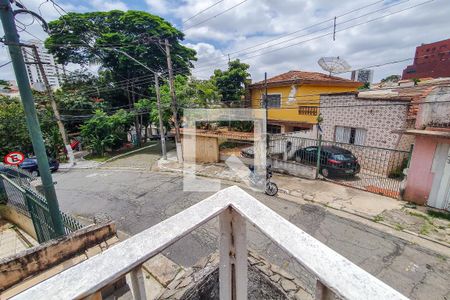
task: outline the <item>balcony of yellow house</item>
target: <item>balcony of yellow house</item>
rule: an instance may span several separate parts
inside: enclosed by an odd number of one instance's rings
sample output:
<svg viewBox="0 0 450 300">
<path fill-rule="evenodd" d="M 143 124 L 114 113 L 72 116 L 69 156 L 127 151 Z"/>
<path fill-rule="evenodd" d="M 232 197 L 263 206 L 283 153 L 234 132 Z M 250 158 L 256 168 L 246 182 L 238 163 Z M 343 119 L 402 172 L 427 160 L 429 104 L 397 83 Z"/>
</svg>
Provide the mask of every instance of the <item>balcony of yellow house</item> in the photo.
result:
<svg viewBox="0 0 450 300">
<path fill-rule="evenodd" d="M 267 131 L 273 133 L 285 133 L 297 131 L 312 131 L 317 122 L 317 118 L 320 112 L 319 105 L 320 94 L 327 93 L 335 93 L 355 91 L 362 83 L 346 79 L 317 72 L 294 71 L 290 71 L 271 78 L 267 79 L 268 109 Z M 265 83 L 264 80 L 248 86 L 251 102 L 253 108 L 264 108 Z"/>
</svg>

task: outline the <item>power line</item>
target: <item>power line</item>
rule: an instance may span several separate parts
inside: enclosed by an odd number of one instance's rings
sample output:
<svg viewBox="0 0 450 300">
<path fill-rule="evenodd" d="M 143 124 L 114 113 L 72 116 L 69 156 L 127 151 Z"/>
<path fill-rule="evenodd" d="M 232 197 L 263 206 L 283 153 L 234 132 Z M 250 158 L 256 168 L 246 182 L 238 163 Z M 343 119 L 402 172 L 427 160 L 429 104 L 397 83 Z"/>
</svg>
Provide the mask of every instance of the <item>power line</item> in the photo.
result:
<svg viewBox="0 0 450 300">
<path fill-rule="evenodd" d="M 197 23 L 190 26 L 184 29 L 183 32 L 187 31 L 194 27 L 205 23 L 210 20 L 215 18 L 226 13 L 231 10 L 243 4 L 249 0 L 243 0 L 237 4 L 215 15 Z"/>
<path fill-rule="evenodd" d="M 297 30 L 289 33 L 280 35 L 276 38 L 260 43 L 257 44 L 243 49 L 228 53 L 230 55 L 242 52 L 271 42 L 274 41 L 281 39 L 284 37 L 292 35 L 296 33 L 304 31 L 323 24 L 334 20 L 334 18 L 331 18 L 320 22 Z M 377 1 L 367 5 L 358 8 L 347 12 L 340 15 L 336 16 L 336 18 L 339 18 L 366 8 L 377 4 L 381 2 L 384 2 L 384 0 L 380 0 L 382 1 Z M 407 1 L 398 2 L 397 4 L 403 3 L 408 1 L 410 0 L 405 0 Z"/>
<path fill-rule="evenodd" d="M 243 57 L 237 56 L 231 59 L 240 59 L 244 61 L 252 59 L 261 56 L 266 55 L 271 53 L 289 48 L 295 46 L 308 42 L 322 38 L 328 36 L 333 35 L 333 31 L 325 34 L 317 36 L 295 43 L 289 45 L 253 55 L 254 56 L 245 57 L 246 53 Z M 381 19 L 386 17 L 406 11 L 420 6 L 428 4 L 435 0 L 429 0 L 412 6 L 383 15 L 379 17 L 352 25 L 338 30 L 335 32 L 342 32 L 352 28 L 367 24 Z M 216 65 L 216 63 L 207 65 L 194 69 L 196 70 L 210 67 Z M 283 43 L 278 43 L 264 48 L 258 49 L 260 50 L 264 49 L 278 45 Z M 223 63 L 218 65 L 225 66 L 229 63 Z M 226 59 L 222 59 L 225 61 Z"/>
<path fill-rule="evenodd" d="M 214 7 L 224 1 L 225 0 L 221 0 L 219 1 L 218 1 L 204 9 L 198 12 L 190 17 L 184 21 L 183 20 L 183 24 L 187 23 L 187 22 L 201 14 L 206 11 Z"/>
<path fill-rule="evenodd" d="M 5 63 L 0 65 L 0 69 L 1 68 L 11 63 L 13 61 L 9 61 Z"/>
</svg>

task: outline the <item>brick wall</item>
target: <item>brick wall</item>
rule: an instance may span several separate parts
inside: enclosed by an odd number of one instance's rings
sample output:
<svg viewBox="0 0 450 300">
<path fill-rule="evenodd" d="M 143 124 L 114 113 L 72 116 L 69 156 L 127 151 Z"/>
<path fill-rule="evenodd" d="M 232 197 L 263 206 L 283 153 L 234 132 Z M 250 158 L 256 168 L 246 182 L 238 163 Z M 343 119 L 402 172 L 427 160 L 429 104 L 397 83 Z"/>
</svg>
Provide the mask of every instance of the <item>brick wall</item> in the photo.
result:
<svg viewBox="0 0 450 300">
<path fill-rule="evenodd" d="M 408 108 L 405 101 L 394 100 L 362 99 L 358 98 L 353 94 L 344 94 L 342 95 L 322 95 L 320 101 L 320 112 L 323 118 L 321 125 L 323 132 L 323 140 L 334 141 L 335 130 L 336 126 L 362 128 L 367 130 L 364 146 L 404 150 L 409 150 L 409 143 L 402 139 L 400 134 L 391 132 L 407 128 L 407 120 L 406 120 Z M 384 104 L 394 104 L 396 105 L 382 106 Z"/>
</svg>

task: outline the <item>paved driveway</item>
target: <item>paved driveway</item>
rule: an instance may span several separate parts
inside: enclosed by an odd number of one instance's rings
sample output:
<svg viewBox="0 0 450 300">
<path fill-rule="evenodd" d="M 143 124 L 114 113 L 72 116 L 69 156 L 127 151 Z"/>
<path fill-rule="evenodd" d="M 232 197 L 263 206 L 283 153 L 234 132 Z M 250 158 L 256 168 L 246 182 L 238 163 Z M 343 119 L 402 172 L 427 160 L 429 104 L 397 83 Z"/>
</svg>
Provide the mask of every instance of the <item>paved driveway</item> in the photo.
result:
<svg viewBox="0 0 450 300">
<path fill-rule="evenodd" d="M 416 299 L 450 299 L 449 283 L 450 279 L 450 259 L 385 233 L 330 213 L 322 207 L 311 204 L 298 205 L 275 197 L 270 197 L 257 193 L 250 193 L 266 205 L 302 229 L 377 277 L 409 297 Z M 177 174 L 115 170 L 73 170 L 64 173 L 60 172 L 55 174 L 56 188 L 61 208 L 65 211 L 87 218 L 111 219 L 116 221 L 119 229 L 130 234 L 135 234 L 169 217 L 207 197 L 211 193 L 182 192 L 182 178 Z M 165 254 L 180 265 L 189 266 L 196 262 L 199 258 L 217 249 L 217 223 L 215 219 L 165 250 Z M 300 266 L 258 231 L 249 226 L 249 245 L 270 260 L 296 274 L 311 291 L 315 280 Z"/>
</svg>

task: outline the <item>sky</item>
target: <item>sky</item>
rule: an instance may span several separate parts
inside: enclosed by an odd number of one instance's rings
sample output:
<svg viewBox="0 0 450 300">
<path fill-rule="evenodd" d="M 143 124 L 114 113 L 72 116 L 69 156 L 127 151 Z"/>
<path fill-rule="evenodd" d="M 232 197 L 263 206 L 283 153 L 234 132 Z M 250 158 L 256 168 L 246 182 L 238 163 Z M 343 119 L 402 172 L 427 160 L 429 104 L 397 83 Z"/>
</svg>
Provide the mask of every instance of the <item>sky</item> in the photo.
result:
<svg viewBox="0 0 450 300">
<path fill-rule="evenodd" d="M 385 64 L 380 67 L 374 67 L 374 82 L 393 74 L 401 74 L 403 70 L 412 60 L 394 64 L 390 62 L 412 58 L 418 45 L 450 38 L 450 0 L 386 0 L 382 1 L 326 0 L 176 0 L 81 0 L 75 1 L 55 0 L 64 10 L 59 9 L 48 0 L 21 0 L 28 9 L 40 13 L 48 22 L 57 18 L 65 11 L 76 12 L 119 10 L 142 10 L 162 17 L 186 34 L 183 44 L 196 50 L 198 59 L 193 74 L 196 78 L 208 78 L 216 68 L 225 69 L 229 58 L 233 59 L 238 58 L 250 65 L 250 71 L 253 82 L 262 80 L 265 72 L 271 77 L 290 70 L 323 71 L 316 62 L 322 57 L 339 57 L 347 61 L 353 69 Z M 47 36 L 36 22 L 25 29 L 42 40 Z M 14 79 L 12 68 L 10 64 L 0 69 L 0 79 Z M 0 66 L 10 60 L 5 46 L 0 46 Z M 31 23 L 30 17 L 23 16 L 18 20 L 27 25 Z M 22 31 L 19 38 L 26 40 L 35 38 Z M 333 28 L 336 16 L 336 33 L 333 41 Z M 346 78 L 350 77 L 349 72 L 338 75 Z M 4 33 L 0 28 L 0 36 Z"/>
</svg>

